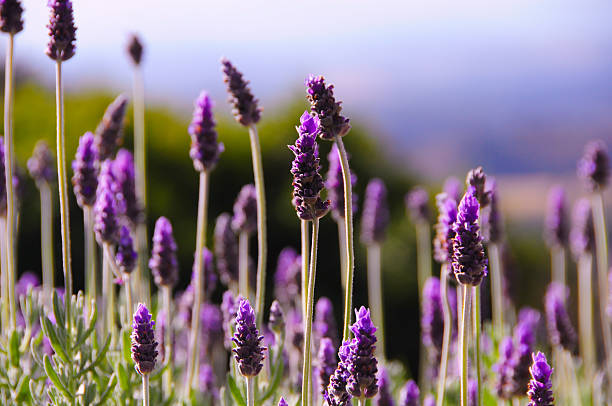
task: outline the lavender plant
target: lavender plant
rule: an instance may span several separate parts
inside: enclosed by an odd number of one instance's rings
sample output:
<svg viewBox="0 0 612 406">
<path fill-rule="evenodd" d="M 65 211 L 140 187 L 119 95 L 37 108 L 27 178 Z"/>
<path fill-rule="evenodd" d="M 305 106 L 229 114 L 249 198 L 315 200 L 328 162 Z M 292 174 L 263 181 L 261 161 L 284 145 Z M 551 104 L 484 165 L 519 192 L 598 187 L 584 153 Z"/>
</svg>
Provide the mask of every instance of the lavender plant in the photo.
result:
<svg viewBox="0 0 612 406">
<path fill-rule="evenodd" d="M 565 263 L 566 257 L 566 250 L 568 246 L 569 236 L 569 225 L 565 190 L 559 186 L 555 186 L 549 191 L 548 198 L 548 204 L 544 235 L 546 241 L 551 251 L 552 276 L 552 280 L 561 283 L 565 283 L 566 279 Z"/>
</svg>

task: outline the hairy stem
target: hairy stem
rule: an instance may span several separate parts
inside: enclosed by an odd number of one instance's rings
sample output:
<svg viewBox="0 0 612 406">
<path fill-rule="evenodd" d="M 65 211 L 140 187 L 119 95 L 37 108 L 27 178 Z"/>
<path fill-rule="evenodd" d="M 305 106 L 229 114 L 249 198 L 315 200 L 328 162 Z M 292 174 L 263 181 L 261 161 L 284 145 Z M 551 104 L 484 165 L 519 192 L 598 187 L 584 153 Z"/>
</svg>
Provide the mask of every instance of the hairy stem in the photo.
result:
<svg viewBox="0 0 612 406">
<path fill-rule="evenodd" d="M 345 213 L 346 259 L 346 265 L 345 278 L 346 282 L 344 306 L 343 341 L 349 340 L 350 332 L 353 285 L 354 263 L 353 230 L 352 185 L 351 173 L 348 162 L 348 156 L 341 137 L 336 136 L 335 140 L 338 150 L 343 177 L 344 191 Z"/>
<path fill-rule="evenodd" d="M 443 334 L 443 341 L 440 365 L 438 375 L 438 379 L 436 403 L 437 406 L 441 406 L 444 404 L 444 400 L 446 384 L 446 379 L 448 364 L 448 359 L 452 330 L 452 316 L 450 304 L 448 297 L 448 282 L 447 273 L 450 265 L 447 262 L 441 265 L 440 282 L 440 289 L 443 308 L 444 325 Z"/>
<path fill-rule="evenodd" d="M 172 320 L 172 289 L 168 286 L 163 286 L 163 302 L 166 315 L 166 324 L 164 342 L 165 340 L 165 358 L 164 362 L 169 364 L 164 375 L 164 392 L 167 397 L 169 397 L 174 386 L 172 365 L 173 357 L 172 328 L 171 318 Z"/>
<path fill-rule="evenodd" d="M 566 249 L 562 246 L 553 246 L 551 250 L 552 280 L 562 284 L 566 284 Z"/>
<path fill-rule="evenodd" d="M 346 288 L 346 274 L 344 271 L 346 268 L 346 261 L 347 263 L 346 254 L 346 243 L 345 224 L 342 220 L 337 222 L 338 232 L 339 252 L 340 262 L 340 266 L 341 286 L 344 292 Z"/>
<path fill-rule="evenodd" d="M 144 374 L 143 376 L 142 374 L 142 388 L 143 394 L 142 392 L 143 402 L 143 406 L 149 406 L 149 376 L 148 374 Z"/>
<path fill-rule="evenodd" d="M 468 285 L 462 285 L 463 294 L 462 301 L 462 306 L 460 328 L 459 352 L 461 357 L 460 382 L 460 386 L 461 406 L 468 406 L 468 356 L 469 340 L 468 327 L 470 303 L 470 294 Z"/>
<path fill-rule="evenodd" d="M 308 278 L 309 254 L 309 222 L 306 220 L 301 220 L 301 258 L 302 262 L 301 279 L 302 321 L 305 322 L 306 318 Z"/>
<path fill-rule="evenodd" d="M 319 227 L 319 218 L 312 219 L 312 239 L 310 261 L 310 266 L 308 278 L 308 292 L 306 313 L 305 326 L 304 353 L 302 384 L 302 399 L 303 405 L 310 405 L 310 388 L 311 366 L 311 346 L 312 324 L 312 320 L 314 300 L 314 292 L 316 277 L 316 271 L 317 251 Z"/>
<path fill-rule="evenodd" d="M 85 267 L 84 272 L 86 284 L 86 290 L 88 301 L 96 298 L 97 283 L 96 278 L 97 278 L 96 267 L 96 244 L 94 232 L 94 218 L 92 206 L 85 206 L 83 209 L 84 217 L 85 261 Z"/>
<path fill-rule="evenodd" d="M 378 242 L 367 247 L 367 262 L 368 284 L 368 300 L 372 313 L 374 325 L 378 326 L 377 327 L 376 335 L 379 343 L 377 346 L 378 354 L 384 361 L 386 352 L 385 351 L 384 316 L 381 267 L 381 247 Z"/>
<path fill-rule="evenodd" d="M 503 291 L 502 287 L 503 275 L 503 269 L 501 261 L 500 250 L 498 244 L 492 242 L 489 246 L 489 258 L 491 266 L 491 279 L 492 321 L 494 334 L 496 339 L 501 339 L 504 333 L 503 308 Z"/>
<path fill-rule="evenodd" d="M 432 269 L 431 260 L 431 246 L 430 225 L 426 222 L 420 221 L 416 223 L 417 249 L 417 260 L 418 282 L 418 287 L 421 294 L 426 281 L 432 274 L 431 267 Z"/>
<path fill-rule="evenodd" d="M 265 300 L 266 267 L 267 253 L 267 237 L 266 214 L 266 204 L 263 165 L 260 144 L 256 126 L 253 123 L 249 128 L 254 178 L 257 195 L 257 215 L 258 237 L 258 252 L 257 271 L 256 294 L 256 305 L 255 310 L 258 325 L 261 325 L 263 320 L 263 308 Z"/>
<path fill-rule="evenodd" d="M 53 256 L 53 221 L 52 198 L 51 189 L 48 182 L 41 182 L 39 186 L 41 205 L 41 244 L 42 250 L 41 255 L 43 274 L 43 290 L 45 297 L 50 298 L 54 284 L 55 277 Z"/>
<path fill-rule="evenodd" d="M 254 378 L 252 377 L 247 377 L 245 378 L 246 382 L 247 400 L 247 406 L 253 406 L 255 405 L 254 386 Z"/>
<path fill-rule="evenodd" d="M 194 378 L 199 359 L 198 352 L 200 329 L 200 310 L 204 297 L 205 286 L 204 269 L 202 259 L 202 255 L 206 242 L 209 187 L 209 175 L 207 170 L 200 173 L 199 197 L 198 208 L 196 245 L 195 262 L 194 297 L 194 304 L 191 321 L 190 342 L 190 355 L 188 361 L 185 393 L 189 394 L 194 384 Z"/>
<path fill-rule="evenodd" d="M 239 294 L 243 296 L 246 300 L 250 298 L 249 273 L 249 233 L 242 231 L 239 235 Z"/>
<path fill-rule="evenodd" d="M 578 263 L 578 286 L 579 326 L 579 348 L 585 371 L 585 375 L 589 380 L 593 378 L 594 370 L 594 366 L 596 365 L 594 336 L 593 331 L 593 310 L 592 305 L 593 301 L 592 288 L 592 253 L 586 253 L 580 256 Z"/>
<path fill-rule="evenodd" d="M 481 335 L 481 316 L 480 293 L 480 286 L 472 286 L 473 304 L 473 325 L 475 337 L 474 349 L 475 355 L 477 386 L 477 402 L 476 404 L 480 406 L 482 404 L 481 395 L 482 384 L 481 361 L 480 347 Z"/>
<path fill-rule="evenodd" d="M 103 272 L 103 296 L 105 303 L 105 330 L 103 336 L 113 333 L 115 325 L 115 291 L 113 278 L 112 265 L 109 261 L 113 260 L 109 256 L 107 251 L 104 246 L 104 252 L 102 256 Z"/>
<path fill-rule="evenodd" d="M 132 318 L 133 312 L 132 288 L 132 282 L 131 275 L 126 273 L 123 276 L 125 295 L 126 293 L 126 325 L 130 326 L 129 325 Z"/>
</svg>

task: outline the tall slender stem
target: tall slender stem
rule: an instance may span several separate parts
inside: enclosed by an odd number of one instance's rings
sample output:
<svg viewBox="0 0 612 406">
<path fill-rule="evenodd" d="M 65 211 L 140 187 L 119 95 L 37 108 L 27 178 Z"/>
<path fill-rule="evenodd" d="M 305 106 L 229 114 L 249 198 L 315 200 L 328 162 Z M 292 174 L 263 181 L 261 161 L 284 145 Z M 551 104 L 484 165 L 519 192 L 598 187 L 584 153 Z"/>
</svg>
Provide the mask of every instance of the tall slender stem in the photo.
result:
<svg viewBox="0 0 612 406">
<path fill-rule="evenodd" d="M 205 279 L 203 274 L 204 270 L 202 259 L 202 253 L 206 243 L 208 205 L 209 187 L 209 175 L 208 171 L 202 171 L 200 174 L 199 197 L 197 223 L 197 228 L 195 262 L 194 299 L 194 304 L 191 321 L 190 344 L 190 356 L 188 360 L 185 394 L 189 394 L 193 385 L 199 358 L 198 345 L 199 347 L 200 323 L 200 312 L 201 304 L 204 299 Z"/>
<path fill-rule="evenodd" d="M 368 298 L 368 300 L 372 314 L 374 323 L 377 327 L 376 335 L 379 343 L 377 346 L 379 356 L 384 360 L 386 353 L 384 327 L 384 312 L 382 286 L 381 261 L 381 247 L 378 242 L 367 247 Z"/>
<path fill-rule="evenodd" d="M 249 234 L 246 232 L 240 232 L 239 237 L 239 282 L 239 294 L 248 299 L 250 298 L 249 275 Z"/>
<path fill-rule="evenodd" d="M 255 309 L 258 326 L 262 324 L 263 318 L 263 308 L 265 300 L 266 269 L 267 251 L 266 201 L 262 157 L 258 134 L 255 124 L 249 126 L 249 130 L 254 178 L 257 195 L 257 211 L 258 245 L 257 277 L 256 288 L 256 304 Z"/>
<path fill-rule="evenodd" d="M 102 255 L 103 261 L 103 295 L 105 302 L 105 324 L 106 328 L 105 335 L 113 333 L 115 325 L 115 292 L 112 267 L 108 253 L 106 252 Z"/>
<path fill-rule="evenodd" d="M 52 198 L 51 189 L 49 183 L 44 181 L 39 184 L 41 207 L 41 257 L 43 273 L 43 290 L 46 298 L 50 298 L 51 296 L 55 278 L 53 255 L 53 221 Z"/>
<path fill-rule="evenodd" d="M 347 263 L 346 254 L 346 243 L 345 224 L 343 220 L 337 221 L 338 233 L 339 250 L 340 262 L 340 266 L 341 284 L 343 291 L 346 289 L 346 273 L 342 271 L 346 270 L 346 261 Z"/>
<path fill-rule="evenodd" d="M 441 358 L 438 376 L 438 381 L 436 401 L 436 406 L 441 406 L 444 404 L 444 400 L 446 384 L 446 379 L 448 364 L 448 357 L 452 331 L 452 316 L 450 304 L 448 297 L 448 280 L 447 273 L 450 265 L 447 262 L 441 265 L 440 280 L 440 291 L 443 307 L 444 326 L 443 331 L 443 338 Z"/>
<path fill-rule="evenodd" d="M 85 251 L 85 267 L 84 271 L 86 284 L 86 291 L 89 301 L 96 298 L 97 294 L 96 290 L 97 290 L 96 255 L 96 244 L 94 232 L 94 218 L 92 206 L 85 206 L 83 209 L 84 217 Z M 131 314 L 129 314 L 128 321 L 131 317 Z"/>
<path fill-rule="evenodd" d="M 493 329 L 496 339 L 501 339 L 504 333 L 503 308 L 502 272 L 503 272 L 499 247 L 497 243 L 491 243 L 489 246 L 489 257 L 491 268 L 491 285 L 492 307 L 492 319 Z"/>
<path fill-rule="evenodd" d="M 473 304 L 473 325 L 475 336 L 475 341 L 474 345 L 475 349 L 475 357 L 477 385 L 477 402 L 476 404 L 480 406 L 482 403 L 482 384 L 481 361 L 480 347 L 481 337 L 481 316 L 480 293 L 480 286 L 472 286 Z"/>
<path fill-rule="evenodd" d="M 316 277 L 316 271 L 317 251 L 319 227 L 319 218 L 312 219 L 312 239 L 310 261 L 310 266 L 308 278 L 308 290 L 307 305 L 305 325 L 304 354 L 302 382 L 302 405 L 310 405 L 310 388 L 311 366 L 311 346 L 312 324 L 312 319 L 314 300 L 314 292 Z"/>
<path fill-rule="evenodd" d="M 463 295 L 460 329 L 460 334 L 459 347 L 461 359 L 460 380 L 460 386 L 461 406 L 468 406 L 468 353 L 469 341 L 468 326 L 470 303 L 470 294 L 468 285 L 462 285 Z"/>
<path fill-rule="evenodd" d="M 168 286 L 163 286 L 163 300 L 166 317 L 165 338 L 164 336 L 165 346 L 165 358 L 164 362 L 168 364 L 164 378 L 164 392 L 166 396 L 170 396 L 174 385 L 173 380 L 173 372 L 172 368 L 173 354 L 172 331 L 172 325 L 171 321 L 172 317 L 172 289 Z"/>
<path fill-rule="evenodd" d="M 309 222 L 306 220 L 301 220 L 301 258 L 302 262 L 301 279 L 302 319 L 305 323 L 306 317 L 308 278 L 309 254 Z"/>
<path fill-rule="evenodd" d="M 432 269 L 431 260 L 431 244 L 430 227 L 429 223 L 422 221 L 416 222 L 417 248 L 417 258 L 418 286 L 421 295 L 426 281 L 432 274 L 431 267 Z"/>
<path fill-rule="evenodd" d="M 58 180 L 59 192 L 61 225 L 63 269 L 65 286 L 65 297 L 66 321 L 68 328 L 71 324 L 71 317 L 70 306 L 72 294 L 72 282 L 71 259 L 69 211 L 66 168 L 64 125 L 64 106 L 62 76 L 62 60 L 56 61 L 56 94 L 57 148 Z"/>
<path fill-rule="evenodd" d="M 247 406 L 253 406 L 255 405 L 254 386 L 254 378 L 252 377 L 245 377 L 246 382 L 247 398 Z"/>
<path fill-rule="evenodd" d="M 343 177 L 344 191 L 345 215 L 346 255 L 346 282 L 344 308 L 343 341 L 349 340 L 350 332 L 353 285 L 354 263 L 353 228 L 352 188 L 352 182 L 347 153 L 341 137 L 336 136 L 335 141 L 338 148 L 338 152 L 340 160 Z"/>
<path fill-rule="evenodd" d="M 566 251 L 564 247 L 558 245 L 551 248 L 552 280 L 562 284 L 566 284 Z"/>
<path fill-rule="evenodd" d="M 9 298 L 8 277 L 8 273 L 6 263 L 6 253 L 7 249 L 6 238 L 6 220 L 5 216 L 0 216 L 0 256 L 2 272 L 1 279 L 1 285 L 2 301 L 1 305 L 2 309 L 2 327 L 6 330 L 9 326 L 10 314 L 8 296 Z"/>
<path fill-rule="evenodd" d="M 605 358 L 609 378 L 612 378 L 612 335 L 609 315 L 607 310 L 609 297 L 608 282 L 608 258 L 607 235 L 604 210 L 603 197 L 601 192 L 593 193 L 592 202 L 593 219 L 595 232 L 595 242 L 597 265 L 601 326 L 603 333 Z"/>
<path fill-rule="evenodd" d="M 150 288 L 149 275 L 147 268 L 148 246 L 146 211 L 147 204 L 146 173 L 146 147 L 144 89 L 141 67 L 138 65 L 134 67 L 133 91 L 134 109 L 134 139 L 136 171 L 135 175 L 137 196 L 142 205 L 144 213 L 142 222 L 137 225 L 138 255 L 139 265 L 135 275 L 136 285 L 136 290 L 141 300 L 145 303 L 150 303 Z"/>
<path fill-rule="evenodd" d="M 126 326 L 129 326 L 133 313 L 132 287 L 132 280 L 131 275 L 126 273 L 123 276 L 125 295 L 126 293 Z"/>
<path fill-rule="evenodd" d="M 586 253 L 580 256 L 578 263 L 578 295 L 579 317 L 579 332 L 580 338 L 579 343 L 580 353 L 585 370 L 585 375 L 589 380 L 593 378 L 594 368 L 596 364 L 595 355 L 595 347 L 593 330 L 593 311 L 592 304 L 593 300 L 592 291 L 592 253 Z"/>
<path fill-rule="evenodd" d="M 149 376 L 148 374 L 144 374 L 143 376 L 142 374 L 142 388 L 143 394 L 142 392 L 143 402 L 143 406 L 149 406 Z"/>
</svg>

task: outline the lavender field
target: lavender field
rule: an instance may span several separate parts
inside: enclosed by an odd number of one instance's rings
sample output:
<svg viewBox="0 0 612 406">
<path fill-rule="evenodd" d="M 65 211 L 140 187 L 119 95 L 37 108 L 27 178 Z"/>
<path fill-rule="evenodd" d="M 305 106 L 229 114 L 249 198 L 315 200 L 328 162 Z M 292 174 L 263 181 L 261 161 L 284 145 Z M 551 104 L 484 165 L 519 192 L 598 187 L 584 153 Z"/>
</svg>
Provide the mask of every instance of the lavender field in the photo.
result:
<svg viewBox="0 0 612 406">
<path fill-rule="evenodd" d="M 597 132 L 574 152 L 571 175 L 556 166 L 545 176 L 528 175 L 521 164 L 529 160 L 501 138 L 486 148 L 475 144 L 471 154 L 456 149 L 472 170 L 458 172 L 453 160 L 442 162 L 447 150 L 440 138 L 438 164 L 421 165 L 418 177 L 397 159 L 402 147 L 425 151 L 432 146 L 415 137 L 383 146 L 361 114 L 350 115 L 343 102 L 355 94 L 318 69 L 292 85 L 301 91 L 298 99 L 270 113 L 262 107 L 249 74 L 220 53 L 217 74 L 205 76 L 213 89 L 197 89 L 190 118 L 146 98 L 147 52 L 157 44 L 134 32 L 113 45 L 130 65 L 131 75 L 125 91 L 81 89 L 71 82 L 70 63 L 79 58 L 78 16 L 70 0 L 48 0 L 46 69 L 54 74 L 53 94 L 18 62 L 21 34 L 30 28 L 21 0 L 0 0 L 0 30 L 5 44 L 4 132 L 0 146 L 0 337 L 0 403 L 6 405 L 228 405 L 531 406 L 612 404 L 612 273 L 609 262 L 607 221 L 610 175 L 609 134 Z M 551 147 L 532 168 L 539 168 L 558 152 Z M 514 154 L 523 156 L 508 170 L 503 162 Z M 222 87 L 227 94 L 217 98 L 215 87 Z M 434 180 L 447 168 L 444 181 Z M 384 127 L 396 132 L 396 123 Z"/>
</svg>

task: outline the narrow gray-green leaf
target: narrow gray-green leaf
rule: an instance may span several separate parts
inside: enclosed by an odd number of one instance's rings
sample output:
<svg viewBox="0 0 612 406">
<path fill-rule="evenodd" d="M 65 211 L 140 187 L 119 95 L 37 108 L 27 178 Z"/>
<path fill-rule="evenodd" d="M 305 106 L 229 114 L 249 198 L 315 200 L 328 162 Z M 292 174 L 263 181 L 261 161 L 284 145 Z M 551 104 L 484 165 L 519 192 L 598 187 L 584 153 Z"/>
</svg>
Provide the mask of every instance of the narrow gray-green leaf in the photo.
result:
<svg viewBox="0 0 612 406">
<path fill-rule="evenodd" d="M 232 396 L 239 406 L 246 406 L 246 402 L 234 378 L 230 373 L 227 374 L 227 379 L 228 387 L 232 395 Z"/>
<path fill-rule="evenodd" d="M 45 354 L 44 359 L 44 368 L 48 378 L 53 383 L 55 388 L 61 392 L 66 398 L 72 402 L 74 399 L 74 397 L 69 391 L 57 374 L 50 360 L 49 356 Z"/>
</svg>

